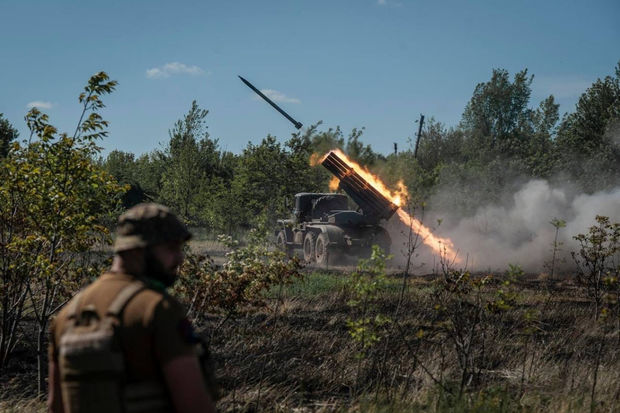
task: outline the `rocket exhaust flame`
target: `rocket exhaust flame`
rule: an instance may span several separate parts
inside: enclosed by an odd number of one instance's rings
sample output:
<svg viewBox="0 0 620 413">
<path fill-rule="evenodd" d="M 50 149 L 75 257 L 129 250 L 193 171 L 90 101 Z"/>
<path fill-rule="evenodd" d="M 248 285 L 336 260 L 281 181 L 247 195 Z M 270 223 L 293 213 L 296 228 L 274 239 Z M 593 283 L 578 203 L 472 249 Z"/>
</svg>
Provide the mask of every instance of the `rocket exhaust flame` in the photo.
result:
<svg viewBox="0 0 620 413">
<path fill-rule="evenodd" d="M 337 191 L 339 186 L 340 180 L 336 177 L 332 177 L 330 181 L 328 186 L 329 186 L 330 191 L 334 191 L 333 192 Z"/>
<path fill-rule="evenodd" d="M 451 240 L 447 238 L 436 237 L 432 232 L 419 221 L 411 216 L 401 208 L 398 208 L 397 214 L 400 221 L 407 226 L 412 228 L 414 234 L 418 234 L 423 243 L 430 247 L 433 251 L 443 257 L 449 262 L 453 261 L 459 263 L 460 261 L 457 256 L 457 252 L 454 250 L 454 246 Z"/>
<path fill-rule="evenodd" d="M 369 198 L 361 199 L 371 212 L 384 219 L 389 219 L 395 211 L 400 222 L 418 234 L 421 240 L 436 253 L 448 259 L 453 259 L 457 262 L 454 246 L 450 239 L 435 236 L 430 229 L 426 227 L 418 220 L 411 216 L 402 208 L 409 196 L 408 191 L 402 180 L 397 183 L 397 191 L 392 191 L 381 181 L 379 177 L 373 174 L 366 168 L 351 160 L 341 150 L 335 149 L 322 156 L 314 153 L 310 159 L 311 165 L 322 164 L 335 175 L 329 183 L 330 190 L 335 191 L 340 187 L 353 185 L 358 188 L 370 189 L 371 193 Z"/>
</svg>

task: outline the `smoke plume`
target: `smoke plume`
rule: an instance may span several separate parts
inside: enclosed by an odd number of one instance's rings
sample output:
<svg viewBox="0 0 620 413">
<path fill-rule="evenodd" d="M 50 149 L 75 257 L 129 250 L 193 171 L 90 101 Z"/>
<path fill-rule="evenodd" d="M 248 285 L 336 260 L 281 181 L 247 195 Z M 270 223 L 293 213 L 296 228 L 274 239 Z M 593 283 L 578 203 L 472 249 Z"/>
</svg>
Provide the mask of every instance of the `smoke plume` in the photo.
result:
<svg viewBox="0 0 620 413">
<path fill-rule="evenodd" d="M 478 271 L 507 269 L 509 264 L 517 264 L 530 273 L 548 271 L 551 259 L 556 229 L 551 223 L 554 218 L 564 220 L 567 226 L 559 229 L 558 238 L 559 250 L 556 260 L 556 267 L 571 266 L 570 251 L 577 251 L 578 246 L 573 236 L 587 231 L 594 224 L 596 215 L 608 216 L 612 222 L 620 222 L 620 188 L 591 194 L 580 194 L 568 187 L 553 187 L 547 180 L 531 180 L 523 185 L 502 205 L 496 204 L 479 207 L 473 215 L 465 217 L 452 216 L 449 212 L 427 214 L 427 224 L 443 218 L 443 223 L 434 230 L 437 235 L 451 239 L 459 253 L 454 266 Z M 393 241 L 394 263 L 402 267 L 407 261 L 407 226 L 396 223 L 393 217 L 389 226 Z M 435 272 L 441 260 L 420 245 L 413 254 L 413 273 Z"/>
</svg>

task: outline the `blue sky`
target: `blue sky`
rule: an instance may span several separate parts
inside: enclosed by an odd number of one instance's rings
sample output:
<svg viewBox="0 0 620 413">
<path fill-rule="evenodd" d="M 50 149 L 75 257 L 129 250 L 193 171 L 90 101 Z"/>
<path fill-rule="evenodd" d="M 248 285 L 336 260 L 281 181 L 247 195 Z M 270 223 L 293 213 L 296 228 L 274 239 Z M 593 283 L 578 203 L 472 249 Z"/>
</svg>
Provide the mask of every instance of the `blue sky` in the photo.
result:
<svg viewBox="0 0 620 413">
<path fill-rule="evenodd" d="M 421 112 L 450 126 L 457 124 L 476 84 L 489 79 L 493 68 L 505 68 L 512 74 L 526 67 L 535 76 L 531 105 L 554 93 L 562 112 L 572 111 L 580 94 L 596 79 L 611 74 L 620 58 L 620 1 L 419 1 L 415 0 L 249 1 L 53 1 L 3 0 L 0 4 L 1 17 L 0 112 L 27 137 L 23 118 L 30 105 L 38 105 L 61 130 L 73 130 L 79 114 L 77 97 L 89 76 L 102 69 L 119 82 L 118 90 L 105 99 L 104 118 L 110 121 L 109 136 L 102 144 L 106 151 L 118 149 L 139 154 L 157 148 L 168 139 L 168 129 L 187 112 L 193 99 L 210 111 L 207 122 L 211 136 L 219 139 L 221 148 L 236 152 L 272 133 L 283 143 L 296 129 L 265 103 L 256 99 L 236 75 L 241 75 L 279 99 L 282 107 L 305 126 L 323 120 L 323 128 L 340 126 L 346 133 L 354 127 L 366 127 L 363 139 L 381 153 L 391 153 L 394 141 L 403 149 L 416 129 L 414 122 Z"/>
</svg>

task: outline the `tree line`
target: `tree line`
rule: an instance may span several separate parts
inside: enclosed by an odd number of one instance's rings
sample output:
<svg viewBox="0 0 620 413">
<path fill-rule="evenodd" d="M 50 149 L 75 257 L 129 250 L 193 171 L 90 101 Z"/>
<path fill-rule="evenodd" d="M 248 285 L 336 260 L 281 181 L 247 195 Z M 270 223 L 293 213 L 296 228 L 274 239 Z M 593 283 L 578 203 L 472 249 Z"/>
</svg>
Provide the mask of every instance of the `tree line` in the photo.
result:
<svg viewBox="0 0 620 413">
<path fill-rule="evenodd" d="M 239 155 L 224 151 L 207 130 L 207 111 L 193 101 L 189 110 L 169 131 L 169 139 L 165 147 L 140 155 L 115 150 L 99 161 L 103 168 L 130 188 L 123 200 L 126 207 L 145 200 L 155 200 L 171 206 L 192 225 L 201 226 L 213 231 L 230 233 L 241 228 L 251 228 L 260 218 L 271 222 L 290 213 L 286 199 L 299 192 L 326 191 L 330 176 L 320 168 L 311 167 L 308 160 L 313 153 L 323 153 L 333 148 L 341 148 L 352 158 L 367 166 L 392 185 L 402 178 L 416 201 L 428 200 L 439 190 L 448 195 L 434 201 L 433 208 L 466 214 L 471 213 L 480 205 L 499 200 L 502 193 L 532 178 L 566 181 L 586 193 L 611 188 L 620 183 L 620 63 L 613 74 L 597 80 L 581 95 L 574 111 L 560 116 L 559 107 L 552 94 L 532 108 L 531 95 L 534 76 L 523 70 L 511 76 L 506 70 L 494 69 L 490 80 L 477 84 L 458 125 L 450 128 L 432 118 L 424 128 L 420 138 L 418 154 L 414 156 L 414 141 L 402 152 L 385 155 L 378 153 L 362 141 L 364 129 L 354 129 L 346 136 L 339 127 L 322 129 L 320 122 L 292 135 L 283 143 L 274 136 L 267 136 L 258 143 L 249 142 Z"/>
</svg>

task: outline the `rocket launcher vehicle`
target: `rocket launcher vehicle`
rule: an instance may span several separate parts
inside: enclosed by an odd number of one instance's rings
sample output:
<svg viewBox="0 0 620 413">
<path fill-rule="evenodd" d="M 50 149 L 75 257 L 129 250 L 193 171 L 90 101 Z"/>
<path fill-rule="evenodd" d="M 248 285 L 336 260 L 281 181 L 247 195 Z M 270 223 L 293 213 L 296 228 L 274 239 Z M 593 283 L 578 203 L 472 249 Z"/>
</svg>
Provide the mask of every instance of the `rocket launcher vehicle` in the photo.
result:
<svg viewBox="0 0 620 413">
<path fill-rule="evenodd" d="M 399 207 L 393 203 L 378 191 L 364 179 L 350 166 L 334 152 L 330 152 L 323 160 L 321 164 L 340 180 L 339 187 L 345 191 L 362 210 L 362 213 L 368 221 L 377 223 L 382 219 L 388 220 L 396 211 Z"/>
</svg>

